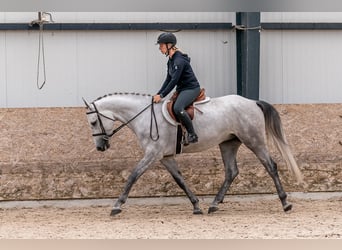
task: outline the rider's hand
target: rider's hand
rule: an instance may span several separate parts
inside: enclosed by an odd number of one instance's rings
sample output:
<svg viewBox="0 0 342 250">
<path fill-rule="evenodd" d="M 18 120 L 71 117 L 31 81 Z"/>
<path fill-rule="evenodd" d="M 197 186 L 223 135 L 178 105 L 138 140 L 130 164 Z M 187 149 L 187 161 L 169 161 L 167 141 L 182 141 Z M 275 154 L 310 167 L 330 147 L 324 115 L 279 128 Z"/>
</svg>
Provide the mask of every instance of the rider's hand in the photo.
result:
<svg viewBox="0 0 342 250">
<path fill-rule="evenodd" d="M 153 97 L 153 101 L 154 103 L 158 103 L 163 99 L 159 96 L 161 95 L 154 95 Z"/>
</svg>

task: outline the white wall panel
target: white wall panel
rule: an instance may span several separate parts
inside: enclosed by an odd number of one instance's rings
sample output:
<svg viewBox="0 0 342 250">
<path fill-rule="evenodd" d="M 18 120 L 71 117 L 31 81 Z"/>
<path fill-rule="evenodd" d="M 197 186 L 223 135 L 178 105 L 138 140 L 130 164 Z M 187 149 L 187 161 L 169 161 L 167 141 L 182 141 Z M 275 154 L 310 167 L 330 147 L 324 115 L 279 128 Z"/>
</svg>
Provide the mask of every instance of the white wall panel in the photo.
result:
<svg viewBox="0 0 342 250">
<path fill-rule="evenodd" d="M 123 92 L 146 92 L 146 78 L 147 72 L 146 68 L 149 58 L 146 52 L 146 32 L 78 32 L 78 58 L 77 67 L 79 86 L 79 91 L 81 96 L 93 98 L 105 94 L 118 91 Z"/>
<path fill-rule="evenodd" d="M 93 99 L 105 94 L 118 91 L 148 93 L 153 94 L 157 92 L 165 78 L 167 58 L 160 53 L 155 41 L 160 32 L 156 31 L 58 31 L 44 31 L 44 38 L 47 80 L 42 90 L 38 90 L 36 86 L 38 47 L 38 31 L 8 31 L 0 32 L 3 44 L 7 44 L 6 48 L 2 47 L 3 53 L 7 55 L 1 59 L 3 63 L 1 81 L 2 95 L 7 97 L 6 101 L 1 101 L 1 107 L 22 107 L 75 106 L 82 105 L 81 97 Z M 235 40 L 233 32 L 221 31 L 182 31 L 177 33 L 180 48 L 191 57 L 194 70 L 200 82 L 210 96 L 218 96 L 236 92 Z M 43 81 L 42 77 L 43 71 L 41 67 L 39 84 Z"/>
<path fill-rule="evenodd" d="M 73 32 L 47 32 L 44 34 L 45 42 L 46 70 L 47 76 L 46 86 L 41 90 L 34 90 L 39 93 L 40 100 L 37 106 L 43 105 L 44 106 L 73 106 L 78 98 L 78 64 L 77 66 L 78 58 L 78 54 L 77 47 L 78 49 L 77 34 Z"/>
<path fill-rule="evenodd" d="M 261 31 L 260 97 L 273 103 L 333 103 L 342 101 L 342 90 L 340 68 L 340 64 L 342 53 L 342 31 L 337 30 L 333 31 L 323 31 L 319 30 L 305 31 L 298 31 Z M 342 12 L 263 12 L 261 15 L 261 22 L 342 22 Z"/>
<path fill-rule="evenodd" d="M 154 42 L 161 31 L 44 31 L 47 82 L 42 90 L 38 90 L 36 85 L 38 46 L 38 31 L 0 31 L 0 52 L 6 56 L 1 56 L 0 96 L 1 100 L 0 107 L 33 107 L 76 106 L 82 105 L 81 96 L 91 100 L 107 93 L 120 91 L 125 92 L 137 92 L 154 94 L 158 91 L 166 75 L 166 66 L 167 58 L 161 54 Z M 228 31 L 179 31 L 177 35 L 180 48 L 190 55 L 193 67 L 203 87 L 207 89 L 207 94 L 214 96 L 236 92 L 235 53 L 235 33 Z M 235 18 L 235 13 L 119 13 L 115 12 L 91 13 L 52 12 L 54 21 L 59 22 L 232 22 Z M 37 18 L 37 12 L 0 12 L 0 19 L 6 23 L 29 22 Z M 40 72 L 42 84 L 42 67 Z"/>
<path fill-rule="evenodd" d="M 342 12 L 262 12 L 261 15 L 261 22 L 342 22 Z"/>
<path fill-rule="evenodd" d="M 3 18 L 2 22 L 7 23 L 29 23 L 33 20 L 37 19 L 38 17 L 38 13 L 36 12 L 1 12 L 3 16 Z"/>
<path fill-rule="evenodd" d="M 6 63 L 7 69 L 7 107 L 56 106 L 69 106 L 75 104 L 76 86 L 77 81 L 76 74 L 76 46 L 75 39 L 70 39 L 70 35 L 75 37 L 75 34 L 68 33 L 61 35 L 57 32 L 45 32 L 44 35 L 46 66 L 47 82 L 43 89 L 39 91 L 36 86 L 38 53 L 38 31 L 28 31 L 26 32 L 6 32 L 7 43 L 7 59 Z M 42 67 L 40 73 L 41 77 L 40 84 L 44 80 Z"/>
<path fill-rule="evenodd" d="M 6 68 L 6 34 L 0 32 L 0 107 L 5 107 L 7 103 L 7 88 L 6 73 L 7 75 Z"/>
<path fill-rule="evenodd" d="M 236 93 L 236 52 L 235 32 L 230 31 L 210 32 L 204 32 L 205 36 L 198 32 L 193 31 L 191 32 L 186 32 L 182 37 L 180 33 L 181 44 L 180 45 L 184 52 L 189 52 L 192 61 L 192 65 L 201 84 L 207 91 L 210 96 L 221 96 L 224 94 L 229 94 Z"/>
<path fill-rule="evenodd" d="M 35 76 L 37 61 L 37 56 L 36 54 L 38 46 L 38 40 L 34 33 L 30 32 L 6 32 L 6 55 L 7 97 L 8 97 L 7 102 L 8 106 L 15 106 L 23 104 L 28 104 L 28 99 L 36 100 L 36 95 L 34 91 L 35 81 Z"/>
<path fill-rule="evenodd" d="M 3 23 L 5 22 L 5 12 L 0 12 L 0 22 Z"/>
<path fill-rule="evenodd" d="M 235 13 L 231 12 L 51 12 L 54 22 L 69 22 L 73 23 L 76 22 L 105 23 L 109 22 L 128 23 L 141 23 L 148 22 L 146 23 L 165 22 L 231 22 L 235 23 Z M 18 22 L 23 23 L 27 22 L 28 23 L 38 18 L 38 12 L 0 12 L 0 21 L 8 23 Z"/>
<path fill-rule="evenodd" d="M 260 41 L 260 94 L 259 92 L 260 98 L 268 101 L 272 103 L 283 103 L 283 86 L 284 70 L 283 61 L 282 36 L 277 32 L 266 32 L 262 31 Z"/>
<path fill-rule="evenodd" d="M 340 103 L 342 99 L 341 70 L 340 62 L 342 57 L 342 31 L 262 31 L 261 48 L 261 75 L 260 80 L 261 84 L 260 97 L 273 103 L 333 103 L 335 102 Z"/>
<path fill-rule="evenodd" d="M 82 105 L 81 98 L 93 99 L 106 93 L 119 91 L 128 92 L 156 93 L 165 77 L 167 59 L 162 55 L 154 44 L 160 31 L 44 31 L 45 43 L 47 83 L 41 91 L 37 90 L 36 83 L 38 47 L 38 31 L 0 31 L 0 107 L 67 106 L 75 106 Z M 342 31 L 320 31 L 261 31 L 260 98 L 275 103 L 299 103 L 342 102 L 340 61 L 342 57 Z M 177 33 L 180 48 L 192 58 L 192 65 L 201 84 L 210 96 L 218 96 L 226 94 L 236 93 L 236 43 L 234 31 L 182 31 Z M 143 13 L 92 12 L 86 13 L 52 12 L 54 20 L 58 22 L 230 22 L 235 23 L 235 13 L 165 13 L 151 12 Z M 342 13 L 308 13 L 294 12 L 276 13 L 261 13 L 261 22 L 342 22 Z M 37 18 L 37 12 L 0 12 L 0 22 L 29 22 Z"/>
<path fill-rule="evenodd" d="M 35 107 L 58 106 L 75 106 L 82 105 L 81 97 L 92 99 L 107 93 L 119 91 L 126 92 L 137 92 L 154 94 L 160 87 L 165 78 L 167 58 L 160 53 L 154 42 L 161 31 L 44 31 L 47 82 L 42 90 L 38 90 L 36 84 L 38 48 L 38 31 L 0 31 L 1 68 L 0 85 L 0 107 Z M 207 89 L 207 93 L 212 96 L 222 95 L 222 93 L 235 93 L 236 78 L 235 67 L 235 34 L 225 31 L 182 31 L 177 34 L 179 42 L 179 47 L 190 55 L 194 69 L 202 85 Z M 150 12 L 123 13 L 117 12 L 75 12 L 51 12 L 55 22 L 221 22 L 234 22 L 235 13 L 193 12 L 166 13 Z M 0 21 L 6 23 L 29 23 L 37 18 L 37 12 L 0 12 Z M 43 71 L 40 67 L 41 80 L 41 84 Z"/>
<path fill-rule="evenodd" d="M 107 93 L 120 91 L 125 92 L 156 93 L 159 89 L 166 76 L 166 68 L 167 58 L 161 54 L 157 46 L 155 45 L 156 39 L 160 32 L 142 32 L 97 32 L 98 36 L 88 32 L 79 32 L 78 38 L 79 42 L 78 62 L 79 68 L 80 95 L 89 98 L 93 98 Z M 177 34 L 179 48 L 185 53 L 189 54 L 193 68 L 201 84 L 207 91 L 208 95 L 215 96 L 223 95 L 221 93 L 236 93 L 235 83 L 236 79 L 234 58 L 235 56 L 235 45 L 232 46 L 233 36 L 224 31 L 208 32 L 202 31 L 198 32 L 184 31 Z M 223 41 L 229 41 L 227 44 Z M 102 47 L 107 49 L 98 49 Z"/>
<path fill-rule="evenodd" d="M 235 14 L 226 12 L 87 12 L 83 12 L 75 13 L 73 17 L 68 13 L 57 13 L 53 13 L 53 15 L 56 16 L 56 20 L 61 20 L 62 23 L 73 18 L 75 18 L 77 22 L 106 22 L 141 23 L 148 22 L 146 23 L 165 22 L 231 22 L 235 21 Z"/>
<path fill-rule="evenodd" d="M 6 33 L 2 32 L 0 32 L 0 107 L 2 107 L 6 106 L 7 100 L 7 94 L 6 83 L 7 85 L 6 78 Z M 3 22 L 5 18 L 5 14 L 4 12 L 0 12 L 0 22 Z"/>
</svg>

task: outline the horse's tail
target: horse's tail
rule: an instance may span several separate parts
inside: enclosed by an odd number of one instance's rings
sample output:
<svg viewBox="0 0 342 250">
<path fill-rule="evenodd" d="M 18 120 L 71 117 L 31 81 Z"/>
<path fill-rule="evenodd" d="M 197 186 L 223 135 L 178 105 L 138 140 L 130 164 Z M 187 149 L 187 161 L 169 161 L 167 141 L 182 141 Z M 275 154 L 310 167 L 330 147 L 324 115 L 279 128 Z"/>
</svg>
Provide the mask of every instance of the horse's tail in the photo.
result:
<svg viewBox="0 0 342 250">
<path fill-rule="evenodd" d="M 296 162 L 288 144 L 283 131 L 281 120 L 279 114 L 275 108 L 270 104 L 266 102 L 262 101 L 257 101 L 256 103 L 264 113 L 266 131 L 269 136 L 271 136 L 275 144 L 285 161 L 290 171 L 294 174 L 296 178 L 299 183 L 304 184 L 303 176 Z"/>
</svg>

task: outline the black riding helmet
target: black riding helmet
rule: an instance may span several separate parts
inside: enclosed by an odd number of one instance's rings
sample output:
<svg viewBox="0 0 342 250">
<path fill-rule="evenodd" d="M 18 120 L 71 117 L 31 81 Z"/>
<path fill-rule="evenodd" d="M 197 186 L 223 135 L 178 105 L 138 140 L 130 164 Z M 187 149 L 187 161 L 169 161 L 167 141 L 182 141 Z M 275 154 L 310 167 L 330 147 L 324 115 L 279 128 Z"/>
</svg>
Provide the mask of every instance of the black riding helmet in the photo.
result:
<svg viewBox="0 0 342 250">
<path fill-rule="evenodd" d="M 157 43 L 155 44 L 162 44 L 160 43 L 167 44 L 171 44 L 171 45 L 170 49 L 167 45 L 167 53 L 166 51 L 165 56 L 168 56 L 171 48 L 175 47 L 175 46 L 177 42 L 176 36 L 173 33 L 167 32 L 159 35 L 157 39 Z"/>
<path fill-rule="evenodd" d="M 157 43 L 155 44 L 160 44 L 162 43 L 169 44 L 169 43 L 173 45 L 171 46 L 175 46 L 177 42 L 176 36 L 172 33 L 168 32 L 164 33 L 163 33 L 159 35 L 157 39 Z"/>
</svg>

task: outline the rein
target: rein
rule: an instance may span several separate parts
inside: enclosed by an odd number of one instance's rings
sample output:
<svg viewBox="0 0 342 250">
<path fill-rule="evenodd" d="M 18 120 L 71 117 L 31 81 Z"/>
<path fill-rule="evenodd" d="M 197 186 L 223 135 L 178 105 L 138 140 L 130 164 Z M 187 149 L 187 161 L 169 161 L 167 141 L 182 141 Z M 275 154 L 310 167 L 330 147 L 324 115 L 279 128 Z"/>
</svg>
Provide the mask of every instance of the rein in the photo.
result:
<svg viewBox="0 0 342 250">
<path fill-rule="evenodd" d="M 129 123 L 135 119 L 150 107 L 151 107 L 151 111 L 150 130 L 150 137 L 153 141 L 157 141 L 159 138 L 159 132 L 158 125 L 154 109 L 154 105 L 153 98 L 151 104 L 148 105 L 133 117 L 115 129 L 114 129 L 112 133 L 108 134 L 107 134 L 105 130 L 102 122 L 101 117 L 103 117 L 112 121 L 115 122 L 115 119 L 114 119 L 103 114 L 99 112 L 94 102 L 92 103 L 94 107 L 95 111 L 90 111 L 86 113 L 87 115 L 96 113 L 97 115 L 101 130 L 101 133 L 96 133 L 91 135 L 94 136 L 104 136 L 103 140 L 107 140 L 119 131 L 124 127 L 128 125 Z M 152 130 L 153 130 L 152 126 L 153 120 L 156 128 L 157 133 L 157 137 L 153 137 Z"/>
</svg>

